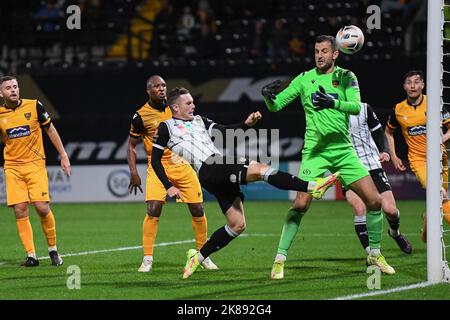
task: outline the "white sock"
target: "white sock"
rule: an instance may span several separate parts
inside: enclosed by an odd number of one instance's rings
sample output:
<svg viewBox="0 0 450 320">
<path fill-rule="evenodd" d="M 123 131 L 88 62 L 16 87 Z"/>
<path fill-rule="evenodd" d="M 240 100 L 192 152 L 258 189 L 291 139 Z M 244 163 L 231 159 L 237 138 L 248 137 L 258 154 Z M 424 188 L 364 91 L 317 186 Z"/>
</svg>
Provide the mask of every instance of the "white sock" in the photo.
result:
<svg viewBox="0 0 450 320">
<path fill-rule="evenodd" d="M 376 257 L 377 257 L 381 254 L 381 250 L 379 249 L 370 249 L 370 255 Z"/>
<path fill-rule="evenodd" d="M 26 256 L 31 257 L 35 259 L 36 259 L 36 254 L 33 252 L 34 253 L 30 253 Z"/>
<path fill-rule="evenodd" d="M 151 263 L 153 260 L 153 256 L 149 255 L 150 256 L 144 256 L 143 261 L 145 263 Z"/>
<path fill-rule="evenodd" d="M 316 182 L 314 181 L 309 181 L 308 183 L 307 192 L 309 192 L 309 193 L 313 191 L 316 186 Z"/>
<path fill-rule="evenodd" d="M 205 259 L 200 252 L 200 250 L 198 254 L 198 259 L 199 263 L 202 263 Z"/>
<path fill-rule="evenodd" d="M 278 252 L 275 258 L 275 261 L 284 262 L 285 262 L 287 257 L 285 257 L 287 256 L 279 253 Z"/>
<path fill-rule="evenodd" d="M 48 248 L 48 252 L 55 251 L 57 251 L 57 247 L 55 246 L 49 246 Z"/>
<path fill-rule="evenodd" d="M 369 246 L 365 248 L 366 253 L 369 255 L 371 250 L 370 251 L 370 247 Z"/>
</svg>

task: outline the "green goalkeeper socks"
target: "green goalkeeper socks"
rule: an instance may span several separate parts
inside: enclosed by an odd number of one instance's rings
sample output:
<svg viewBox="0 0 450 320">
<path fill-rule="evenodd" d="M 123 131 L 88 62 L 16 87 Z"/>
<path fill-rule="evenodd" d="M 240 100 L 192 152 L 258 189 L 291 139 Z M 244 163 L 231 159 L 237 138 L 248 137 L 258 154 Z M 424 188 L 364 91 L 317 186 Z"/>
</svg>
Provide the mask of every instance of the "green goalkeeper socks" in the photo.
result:
<svg viewBox="0 0 450 320">
<path fill-rule="evenodd" d="M 368 211 L 366 217 L 366 221 L 369 238 L 369 245 L 371 249 L 379 249 L 381 246 L 381 239 L 383 227 L 383 215 L 381 210 L 377 211 Z"/>
<path fill-rule="evenodd" d="M 287 256 L 287 253 L 298 231 L 300 223 L 304 215 L 304 213 L 291 208 L 288 212 L 285 223 L 283 227 L 280 239 L 277 253 Z"/>
</svg>

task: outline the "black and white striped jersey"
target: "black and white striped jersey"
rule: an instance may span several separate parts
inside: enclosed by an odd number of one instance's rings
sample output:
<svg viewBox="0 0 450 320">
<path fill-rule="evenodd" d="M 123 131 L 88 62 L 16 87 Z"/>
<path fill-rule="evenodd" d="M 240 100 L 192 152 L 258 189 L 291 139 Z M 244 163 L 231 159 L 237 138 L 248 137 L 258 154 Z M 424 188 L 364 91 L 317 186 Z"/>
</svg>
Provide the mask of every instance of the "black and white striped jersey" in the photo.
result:
<svg viewBox="0 0 450 320">
<path fill-rule="evenodd" d="M 153 146 L 162 150 L 166 147 L 176 154 L 182 157 L 191 164 L 194 169 L 198 172 L 202 164 L 211 156 L 215 154 L 221 155 L 221 152 L 215 147 L 213 142 L 211 139 L 211 130 L 215 123 L 210 120 L 197 115 L 191 120 L 183 120 L 175 118 L 172 118 L 163 122 L 167 130 L 167 135 L 164 131 L 164 127 L 160 126 L 158 133 L 158 138 Z M 161 145 L 157 143 L 162 141 L 167 145 Z"/>
<path fill-rule="evenodd" d="M 370 106 L 365 103 L 361 103 L 361 112 L 357 115 L 351 115 L 349 118 L 349 129 L 354 147 L 358 156 L 369 171 L 372 170 L 382 168 L 379 158 L 379 154 L 380 152 L 372 136 L 372 132 L 373 132 L 382 128 L 381 124 Z"/>
</svg>

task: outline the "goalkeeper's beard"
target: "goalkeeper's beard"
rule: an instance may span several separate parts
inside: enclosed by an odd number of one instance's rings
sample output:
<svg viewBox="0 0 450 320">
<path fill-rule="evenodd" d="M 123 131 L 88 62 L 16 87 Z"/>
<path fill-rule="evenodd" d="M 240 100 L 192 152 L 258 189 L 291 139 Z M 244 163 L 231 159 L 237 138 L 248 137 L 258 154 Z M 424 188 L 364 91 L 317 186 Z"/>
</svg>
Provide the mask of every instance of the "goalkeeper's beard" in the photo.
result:
<svg viewBox="0 0 450 320">
<path fill-rule="evenodd" d="M 332 61 L 328 63 L 323 66 L 322 68 L 318 66 L 317 67 L 320 72 L 325 74 L 328 71 L 333 67 L 334 67 L 334 61 Z"/>
</svg>

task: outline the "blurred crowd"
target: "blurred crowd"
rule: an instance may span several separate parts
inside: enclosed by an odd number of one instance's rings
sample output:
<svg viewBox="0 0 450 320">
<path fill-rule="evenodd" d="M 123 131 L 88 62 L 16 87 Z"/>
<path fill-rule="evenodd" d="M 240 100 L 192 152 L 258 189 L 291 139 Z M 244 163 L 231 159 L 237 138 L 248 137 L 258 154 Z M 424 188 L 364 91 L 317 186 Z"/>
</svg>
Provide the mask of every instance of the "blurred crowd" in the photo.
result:
<svg viewBox="0 0 450 320">
<path fill-rule="evenodd" d="M 271 0 L 265 1 L 263 6 L 260 1 L 250 0 L 246 1 L 228 0 L 230 1 L 208 0 L 193 1 L 187 0 L 165 0 L 163 8 L 154 21 L 155 31 L 151 50 L 153 58 L 165 59 L 182 55 L 206 58 L 225 56 L 252 59 L 283 59 L 303 56 L 309 50 L 308 45 L 315 36 L 321 33 L 336 34 L 340 27 L 350 24 L 358 25 L 364 30 L 364 25 L 368 15 L 366 10 L 369 5 L 378 4 L 386 23 L 386 40 L 398 44 L 402 39 L 391 39 L 395 32 L 400 36 L 419 8 L 420 0 L 340 1 L 315 1 Z"/>
<path fill-rule="evenodd" d="M 408 27 L 417 23 L 418 13 L 425 2 L 420 0 L 303 0 L 244 0 L 164 0 L 162 7 L 152 22 L 141 17 L 140 21 L 152 26 L 152 34 L 146 32 L 144 41 L 151 42 L 151 46 L 138 45 L 147 51 L 143 62 L 176 64 L 197 63 L 271 63 L 276 60 L 290 62 L 310 58 L 315 37 L 320 34 L 335 35 L 342 26 L 353 24 L 359 26 L 367 36 L 363 54 L 357 56 L 367 60 L 387 59 L 401 52 L 413 52 L 415 48 L 425 48 L 422 42 L 426 41 L 426 21 L 414 32 Z M 141 9 L 149 0 L 2 0 L 0 15 L 0 46 L 6 47 L 0 55 L 0 65 L 9 68 L 14 61 L 27 66 L 29 61 L 49 62 L 59 64 L 82 62 L 100 64 L 115 60 L 107 55 L 111 47 L 123 36 L 127 37 L 124 47 L 141 36 L 132 34 L 131 21 L 141 15 Z M 66 8 L 70 5 L 77 5 L 81 12 L 81 31 L 68 31 L 66 27 Z M 381 10 L 381 30 L 366 29 L 367 9 L 369 5 L 378 5 Z M 130 54 L 131 50 L 127 49 L 124 57 L 128 62 L 137 59 Z"/>
</svg>

